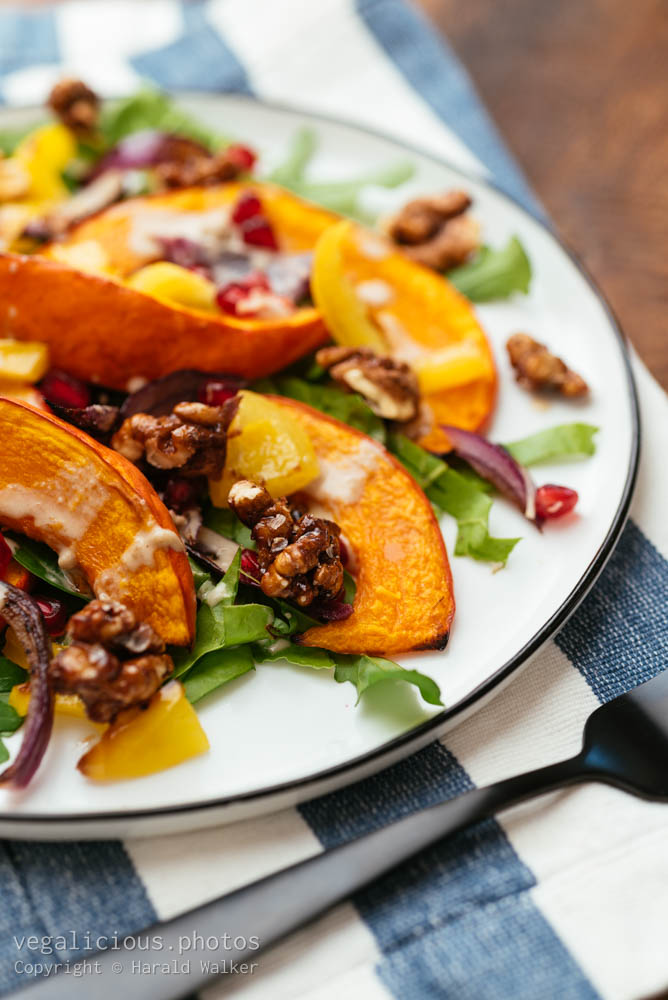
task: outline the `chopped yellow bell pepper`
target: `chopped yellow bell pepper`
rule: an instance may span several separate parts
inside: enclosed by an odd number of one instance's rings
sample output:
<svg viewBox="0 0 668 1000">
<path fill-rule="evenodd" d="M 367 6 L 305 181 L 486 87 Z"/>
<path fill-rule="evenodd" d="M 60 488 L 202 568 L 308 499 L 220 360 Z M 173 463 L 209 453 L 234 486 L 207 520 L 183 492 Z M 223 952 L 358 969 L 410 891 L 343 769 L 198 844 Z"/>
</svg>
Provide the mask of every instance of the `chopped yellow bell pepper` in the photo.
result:
<svg viewBox="0 0 668 1000">
<path fill-rule="evenodd" d="M 206 311 L 217 311 L 215 299 L 217 290 L 215 284 L 196 272 L 170 262 L 163 261 L 147 265 L 137 271 L 127 279 L 126 284 L 136 290 L 152 296 L 160 301 Z"/>
<path fill-rule="evenodd" d="M 230 427 L 224 472 L 221 478 L 209 482 L 211 500 L 215 506 L 226 507 L 229 490 L 233 483 L 244 478 L 263 484 L 273 497 L 288 495 L 304 488 L 319 475 L 319 467 L 314 448 L 307 433 L 294 416 L 264 396 L 244 390 L 237 413 Z"/>
<path fill-rule="evenodd" d="M 0 381 L 8 381 L 14 383 L 33 383 L 39 381 L 45 374 L 49 366 L 49 353 L 47 344 L 34 341 L 19 341 L 11 339 L 0 339 Z"/>
<path fill-rule="evenodd" d="M 55 695 L 55 711 L 60 714 L 81 719 L 87 719 L 85 707 L 80 698 L 75 694 L 59 694 Z M 28 710 L 31 694 L 29 681 L 12 688 L 9 696 L 8 703 L 21 716 L 25 716 Z"/>
<path fill-rule="evenodd" d="M 106 729 L 101 738 L 78 762 L 78 768 L 86 777 L 100 781 L 133 779 L 167 769 L 208 750 L 209 743 L 195 711 L 186 696 L 183 686 L 177 681 L 171 681 L 152 696 L 147 708 L 133 708 L 125 711 Z"/>
<path fill-rule="evenodd" d="M 388 347 L 379 328 L 372 322 L 367 308 L 358 295 L 354 286 L 345 273 L 344 258 L 344 244 L 354 236 L 353 222 L 345 220 L 326 228 L 315 246 L 311 284 L 313 299 L 323 316 L 326 325 L 335 340 L 342 345 L 357 347 L 369 347 L 381 353 L 388 353 Z"/>
<path fill-rule="evenodd" d="M 59 123 L 52 123 L 36 129 L 27 135 L 16 148 L 12 157 L 30 176 L 30 186 L 27 194 L 30 199 L 45 202 L 61 200 L 67 197 L 69 192 L 61 176 L 67 165 L 76 157 L 77 145 L 74 136 L 65 126 Z"/>
</svg>

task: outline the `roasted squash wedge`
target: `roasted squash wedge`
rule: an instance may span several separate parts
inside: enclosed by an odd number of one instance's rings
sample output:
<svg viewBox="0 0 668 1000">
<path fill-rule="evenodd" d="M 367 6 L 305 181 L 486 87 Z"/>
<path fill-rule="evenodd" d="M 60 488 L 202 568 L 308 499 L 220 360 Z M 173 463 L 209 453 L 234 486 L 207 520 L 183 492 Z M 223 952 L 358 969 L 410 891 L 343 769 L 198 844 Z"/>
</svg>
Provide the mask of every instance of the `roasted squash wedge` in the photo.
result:
<svg viewBox="0 0 668 1000">
<path fill-rule="evenodd" d="M 140 621 L 147 621 L 166 642 L 185 646 L 193 640 L 195 620 L 195 594 L 191 570 L 180 539 L 166 509 L 144 476 L 127 460 L 56 417 L 13 400 L 0 397 L 0 524 L 47 544 L 58 553 L 61 566 L 75 575 L 81 574 L 95 595 L 120 600 L 135 611 Z"/>
<path fill-rule="evenodd" d="M 303 404 L 280 397 L 270 398 L 297 418 L 310 437 L 320 465 L 320 477 L 304 489 L 316 506 L 338 523 L 354 557 L 357 588 L 353 614 L 346 620 L 309 629 L 300 640 L 305 644 L 344 653 L 395 654 L 417 649 L 444 648 L 454 613 L 452 578 L 443 538 L 428 499 L 405 470 L 381 445 L 354 429 Z"/>
<path fill-rule="evenodd" d="M 123 283 L 127 277 L 158 257 L 148 235 L 155 219 L 157 226 L 183 217 L 186 232 L 188 213 L 221 213 L 236 200 L 241 190 L 258 189 L 264 210 L 278 234 L 282 249 L 292 253 L 311 249 L 320 235 L 337 217 L 275 186 L 232 183 L 204 188 L 192 188 L 165 195 L 133 199 L 119 203 L 74 227 L 66 238 L 43 248 L 39 255 L 0 254 L 0 335 L 23 340 L 39 340 L 49 345 L 51 364 L 84 379 L 124 390 L 130 377 L 140 376 L 150 380 L 196 363 L 199 370 L 232 373 L 251 378 L 272 374 L 328 340 L 323 320 L 316 308 L 300 308 L 283 318 L 246 319 L 168 302 Z"/>
</svg>

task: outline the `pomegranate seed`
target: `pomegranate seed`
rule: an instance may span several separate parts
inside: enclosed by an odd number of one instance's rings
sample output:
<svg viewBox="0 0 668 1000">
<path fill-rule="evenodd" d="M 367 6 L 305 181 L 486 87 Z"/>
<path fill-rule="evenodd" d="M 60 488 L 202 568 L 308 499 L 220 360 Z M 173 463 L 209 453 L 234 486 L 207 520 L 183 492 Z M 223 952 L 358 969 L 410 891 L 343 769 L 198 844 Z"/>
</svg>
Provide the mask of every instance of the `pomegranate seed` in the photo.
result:
<svg viewBox="0 0 668 1000">
<path fill-rule="evenodd" d="M 225 152 L 229 162 L 246 172 L 251 171 L 257 159 L 257 154 L 250 147 L 239 144 L 228 146 Z"/>
<path fill-rule="evenodd" d="M 552 519 L 560 517 L 572 511 L 578 500 L 578 495 L 576 491 L 569 488 L 552 484 L 546 484 L 537 489 L 535 498 L 536 512 L 538 519 Z"/>
<path fill-rule="evenodd" d="M 34 599 L 38 605 L 44 619 L 47 632 L 51 636 L 58 636 L 64 634 L 68 619 L 68 613 L 64 603 L 56 599 L 34 595 Z"/>
<path fill-rule="evenodd" d="M 83 408 L 91 404 L 91 395 L 88 386 L 82 381 L 62 371 L 54 369 L 47 373 L 39 386 L 41 392 L 48 402 L 66 408 Z"/>
<path fill-rule="evenodd" d="M 262 214 L 262 207 L 260 199 L 254 192 L 248 191 L 241 193 L 233 209 L 231 218 L 234 223 L 239 225 L 249 219 Z"/>
<path fill-rule="evenodd" d="M 12 557 L 12 552 L 10 547 L 4 537 L 0 533 L 0 578 L 5 579 L 8 567 Z"/>
<path fill-rule="evenodd" d="M 246 579 L 243 582 L 254 584 L 258 584 L 262 576 L 262 572 L 256 555 L 251 549 L 243 549 L 241 555 L 240 568 L 241 572 Z"/>
<path fill-rule="evenodd" d="M 200 389 L 198 393 L 198 397 L 199 401 L 208 405 L 217 406 L 223 405 L 227 400 L 234 397 L 238 391 L 238 387 L 232 384 L 213 380 L 204 384 Z"/>
<path fill-rule="evenodd" d="M 245 221 L 241 226 L 241 231 L 243 240 L 247 245 L 260 247 L 275 251 L 279 249 L 277 240 L 273 229 L 268 219 L 263 215 L 255 215 Z"/>
<path fill-rule="evenodd" d="M 269 283 L 266 275 L 260 272 L 253 272 L 246 277 L 237 282 L 232 282 L 222 287 L 217 293 L 216 301 L 219 307 L 225 312 L 236 315 L 238 311 L 237 307 L 240 302 L 247 297 L 252 290 L 258 288 L 264 291 L 270 291 Z"/>
<path fill-rule="evenodd" d="M 178 477 L 169 480 L 165 488 L 164 495 L 164 501 L 167 507 L 178 512 L 182 512 L 187 509 L 196 505 L 197 501 L 197 497 L 195 489 L 189 481 Z"/>
<path fill-rule="evenodd" d="M 323 602 L 316 606 L 312 606 L 312 610 L 320 620 L 328 622 L 342 621 L 347 619 L 353 612 L 353 605 L 339 600 L 334 600 Z"/>
</svg>

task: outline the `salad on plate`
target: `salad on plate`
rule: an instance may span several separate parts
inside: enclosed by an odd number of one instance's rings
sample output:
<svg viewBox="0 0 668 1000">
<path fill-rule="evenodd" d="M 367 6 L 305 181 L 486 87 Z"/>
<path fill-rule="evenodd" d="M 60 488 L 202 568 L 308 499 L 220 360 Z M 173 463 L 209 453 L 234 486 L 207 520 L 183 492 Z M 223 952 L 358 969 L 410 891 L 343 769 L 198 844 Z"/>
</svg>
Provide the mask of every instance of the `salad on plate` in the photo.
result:
<svg viewBox="0 0 668 1000">
<path fill-rule="evenodd" d="M 489 510 L 498 497 L 516 505 L 537 531 L 552 519 L 571 515 L 579 497 L 565 485 L 535 484 L 528 467 L 543 460 L 593 455 L 596 428 L 577 420 L 514 441 L 495 444 L 483 435 L 498 396 L 495 359 L 473 304 L 528 292 L 531 264 L 517 238 L 500 248 L 487 247 L 466 191 L 434 191 L 406 201 L 392 216 L 371 220 L 359 195 L 370 185 L 398 187 L 411 176 L 411 164 L 395 163 L 371 176 L 315 182 L 308 171 L 318 138 L 308 129 L 292 137 L 286 159 L 266 172 L 255 148 L 209 131 L 163 94 L 147 89 L 121 101 L 102 103 L 83 81 L 63 80 L 50 93 L 44 123 L 20 132 L 0 132 L 0 606 L 4 634 L 0 672 L 0 760 L 7 762 L 0 785 L 23 788 L 36 773 L 50 740 L 55 712 L 89 720 L 92 742 L 77 765 L 87 780 L 108 781 L 146 776 L 208 751 L 208 740 L 197 714 L 197 703 L 258 665 L 280 661 L 329 672 L 336 683 L 353 683 L 359 699 L 370 686 L 391 681 L 412 684 L 430 706 L 442 704 L 438 678 L 448 661 L 435 655 L 433 677 L 411 667 L 410 651 L 445 649 L 456 612 L 452 578 L 439 518 L 456 519 L 455 555 L 505 567 L 519 538 L 494 538 L 488 529 Z M 508 356 L 523 390 L 581 400 L 589 391 L 582 376 L 528 333 L 509 331 Z"/>
</svg>

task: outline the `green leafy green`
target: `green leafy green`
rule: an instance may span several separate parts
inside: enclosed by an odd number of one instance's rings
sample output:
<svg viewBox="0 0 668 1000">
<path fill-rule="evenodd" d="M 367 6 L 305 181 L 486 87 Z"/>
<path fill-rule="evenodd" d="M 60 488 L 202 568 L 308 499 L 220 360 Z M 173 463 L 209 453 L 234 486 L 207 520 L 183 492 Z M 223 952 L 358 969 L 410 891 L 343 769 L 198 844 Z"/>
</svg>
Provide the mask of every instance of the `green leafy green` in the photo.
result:
<svg viewBox="0 0 668 1000">
<path fill-rule="evenodd" d="M 27 679 L 28 675 L 27 671 L 4 656 L 0 656 L 0 692 L 10 692 L 15 685 L 22 684 Z"/>
<path fill-rule="evenodd" d="M 193 575 L 195 590 L 199 591 L 200 587 L 206 582 L 212 583 L 212 581 L 210 573 L 198 563 L 195 559 L 188 555 L 188 559 Z"/>
<path fill-rule="evenodd" d="M 309 667 L 316 669 L 331 669 L 336 665 L 331 653 L 326 650 L 318 648 L 301 646 L 281 639 L 273 643 L 256 644 L 254 648 L 256 662 L 284 660 L 292 664 Z"/>
<path fill-rule="evenodd" d="M 592 456 L 596 448 L 594 437 L 599 428 L 590 424 L 575 422 L 549 428 L 520 440 L 505 445 L 506 450 L 521 464 L 530 465 L 553 459 L 574 456 Z"/>
<path fill-rule="evenodd" d="M 255 665 L 250 646 L 246 645 L 228 649 L 218 649 L 203 656 L 189 672 L 184 681 L 184 686 L 188 699 L 194 703 L 221 686 L 238 677 L 254 669 Z"/>
<path fill-rule="evenodd" d="M 391 434 L 388 440 L 388 446 L 425 491 L 432 504 L 442 513 L 447 513 L 456 519 L 458 528 L 455 550 L 457 556 L 467 555 L 477 560 L 504 564 L 520 538 L 496 538 L 490 535 L 488 528 L 489 515 L 493 501 L 485 491 L 481 490 L 475 481 L 451 468 L 443 461 L 400 434 Z"/>
<path fill-rule="evenodd" d="M 138 131 L 150 129 L 173 133 L 198 141 L 213 151 L 229 143 L 230 139 L 196 121 L 191 113 L 184 110 L 169 96 L 149 86 L 145 86 L 134 94 L 124 99 L 106 104 L 100 116 L 100 130 L 108 146 L 113 146 L 126 136 Z"/>
<path fill-rule="evenodd" d="M 311 382 L 295 376 L 280 376 L 270 379 L 265 379 L 257 383 L 253 388 L 260 392 L 277 394 L 303 402 L 322 412 L 334 417 L 384 443 L 386 434 L 384 422 L 373 412 L 360 395 L 348 393 L 334 386 Z"/>
<path fill-rule="evenodd" d="M 22 140 L 33 131 L 42 126 L 45 122 L 38 122 L 26 126 L 6 128 L 0 130 L 0 152 L 6 156 L 10 156 Z"/>
<path fill-rule="evenodd" d="M 23 721 L 23 717 L 19 715 L 13 707 L 3 700 L 0 700 L 0 734 L 5 735 L 10 734 L 20 727 Z"/>
<path fill-rule="evenodd" d="M 207 654 L 229 647 L 250 643 L 266 638 L 267 628 L 273 621 L 273 612 L 264 604 L 252 604 L 234 605 L 239 582 L 240 550 L 222 579 L 215 587 L 209 578 L 198 591 L 203 599 L 197 614 L 195 642 L 191 650 L 178 650 L 173 653 L 176 677 L 186 673 Z"/>
<path fill-rule="evenodd" d="M 18 540 L 18 547 L 14 553 L 14 558 L 35 576 L 67 594 L 74 596 L 84 601 L 90 600 L 90 595 L 84 594 L 77 590 L 59 566 L 56 553 L 46 545 L 24 536 L 20 536 Z"/>
<path fill-rule="evenodd" d="M 275 610 L 274 620 L 271 624 L 270 632 L 283 637 L 306 631 L 310 628 L 315 627 L 321 623 L 312 618 L 299 608 L 281 599 L 267 599 L 267 603 Z"/>
<path fill-rule="evenodd" d="M 241 546 L 247 548 L 255 548 L 255 544 L 251 538 L 251 530 L 242 523 L 231 509 L 217 508 L 210 505 L 203 514 L 203 522 L 205 526 L 223 536 L 236 542 Z"/>
<path fill-rule="evenodd" d="M 497 250 L 484 246 L 472 261 L 448 272 L 447 277 L 458 289 L 472 301 L 479 302 L 507 298 L 515 292 L 528 293 L 532 275 L 530 261 L 522 245 L 517 237 L 512 237 L 504 248 Z"/>
<path fill-rule="evenodd" d="M 267 180 L 286 187 L 290 187 L 303 181 L 305 171 L 317 149 L 318 143 L 317 133 L 312 129 L 304 127 L 298 130 L 292 137 L 286 158 L 268 175 Z"/>
<path fill-rule="evenodd" d="M 9 752 L 6 747 L 3 741 L 0 738 L 0 763 L 6 762 L 9 758 Z"/>
<path fill-rule="evenodd" d="M 355 686 L 358 695 L 357 704 L 366 690 L 379 683 L 389 681 L 401 681 L 416 685 L 424 701 L 431 705 L 442 706 L 440 689 L 434 680 L 416 670 L 408 670 L 391 661 L 379 657 L 332 654 L 336 664 L 334 677 L 338 683 L 349 682 Z"/>
</svg>

